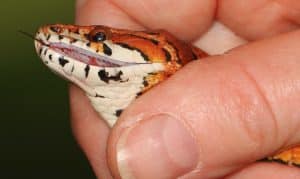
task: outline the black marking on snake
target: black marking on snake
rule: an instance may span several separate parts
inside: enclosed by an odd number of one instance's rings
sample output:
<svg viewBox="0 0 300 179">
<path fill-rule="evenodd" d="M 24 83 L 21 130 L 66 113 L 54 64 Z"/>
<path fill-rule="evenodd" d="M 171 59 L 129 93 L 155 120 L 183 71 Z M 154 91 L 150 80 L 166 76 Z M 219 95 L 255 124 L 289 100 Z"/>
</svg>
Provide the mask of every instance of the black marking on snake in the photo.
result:
<svg viewBox="0 0 300 179">
<path fill-rule="evenodd" d="M 147 32 L 147 34 L 152 35 L 159 35 L 161 33 L 157 32 Z"/>
<path fill-rule="evenodd" d="M 48 41 L 50 39 L 51 35 L 49 34 L 48 33 L 46 40 Z"/>
<path fill-rule="evenodd" d="M 69 64 L 69 61 L 65 59 L 63 58 L 65 57 L 59 57 L 58 61 L 59 59 L 59 63 L 63 68 L 68 62 Z"/>
<path fill-rule="evenodd" d="M 96 96 L 94 97 L 104 98 L 105 98 L 105 97 L 96 93 Z"/>
<path fill-rule="evenodd" d="M 87 64 L 84 70 L 85 72 L 85 77 L 87 78 L 90 70 L 90 66 Z"/>
<path fill-rule="evenodd" d="M 146 54 L 141 51 L 139 51 L 141 55 L 145 61 L 149 61 L 149 58 Z"/>
<path fill-rule="evenodd" d="M 166 42 L 171 45 L 175 51 L 176 56 L 177 58 L 177 62 L 178 64 L 182 64 L 182 61 L 180 57 L 178 48 L 172 43 L 169 41 Z"/>
<path fill-rule="evenodd" d="M 104 54 L 108 55 L 109 56 L 113 55 L 112 54 L 112 50 L 111 49 L 107 44 L 103 43 L 103 50 Z"/>
<path fill-rule="evenodd" d="M 41 55 L 43 48 L 40 48 L 39 51 L 39 55 Z"/>
<path fill-rule="evenodd" d="M 119 117 L 123 111 L 122 109 L 120 109 L 116 110 L 116 113 L 115 113 L 117 117 Z"/>
<path fill-rule="evenodd" d="M 47 47 L 44 52 L 44 55 L 46 55 L 48 50 Z"/>
<path fill-rule="evenodd" d="M 89 42 L 85 45 L 89 47 L 91 46 L 91 43 Z"/>
<path fill-rule="evenodd" d="M 83 36 L 87 39 L 89 39 L 89 34 L 83 34 Z"/>
<path fill-rule="evenodd" d="M 120 71 L 114 76 L 109 76 L 109 73 L 107 72 L 103 69 L 101 70 L 99 70 L 98 75 L 102 81 L 106 82 L 107 84 L 109 81 L 110 80 L 122 82 L 125 82 L 123 81 L 122 81 L 121 76 L 124 74 L 122 73 L 124 72 Z"/>
<path fill-rule="evenodd" d="M 171 54 L 164 48 L 162 48 L 166 58 L 166 61 L 169 61 L 167 62 L 171 61 Z"/>
<path fill-rule="evenodd" d="M 58 36 L 59 40 L 63 40 L 61 39 L 65 38 L 61 35 Z"/>
<path fill-rule="evenodd" d="M 115 44 L 122 46 L 120 47 L 126 48 L 130 50 L 136 50 L 137 48 L 132 47 L 127 44 L 123 43 L 117 43 Z"/>
<path fill-rule="evenodd" d="M 71 32 L 74 32 L 72 33 L 79 34 L 79 29 L 77 28 Z"/>
<path fill-rule="evenodd" d="M 59 27 L 51 26 L 50 25 L 50 30 L 54 32 L 59 33 L 61 29 Z"/>
<path fill-rule="evenodd" d="M 143 52 L 139 49 L 128 45 L 129 44 L 121 43 L 115 43 L 117 44 L 124 48 L 126 48 L 130 50 L 134 50 L 140 53 L 143 58 L 145 61 L 149 61 L 149 57 Z"/>
<path fill-rule="evenodd" d="M 72 43 L 74 43 L 78 41 L 77 39 L 73 39 L 69 42 Z"/>
<path fill-rule="evenodd" d="M 147 87 L 149 84 L 145 76 L 143 79 L 143 83 L 144 87 Z"/>
<path fill-rule="evenodd" d="M 75 68 L 73 64 L 71 71 L 72 74 Z"/>
<path fill-rule="evenodd" d="M 52 54 L 48 54 L 50 55 L 48 56 L 50 61 L 52 61 Z"/>
<path fill-rule="evenodd" d="M 152 72 L 148 73 L 148 75 L 157 75 L 157 73 L 155 72 Z"/>
<path fill-rule="evenodd" d="M 130 36 L 145 40 L 149 41 L 150 42 L 155 45 L 158 45 L 159 43 L 160 42 L 154 39 L 148 38 L 145 37 L 132 34 L 129 34 Z"/>
<path fill-rule="evenodd" d="M 142 95 L 143 93 L 142 92 L 138 92 L 136 95 L 136 97 L 138 97 Z"/>
</svg>

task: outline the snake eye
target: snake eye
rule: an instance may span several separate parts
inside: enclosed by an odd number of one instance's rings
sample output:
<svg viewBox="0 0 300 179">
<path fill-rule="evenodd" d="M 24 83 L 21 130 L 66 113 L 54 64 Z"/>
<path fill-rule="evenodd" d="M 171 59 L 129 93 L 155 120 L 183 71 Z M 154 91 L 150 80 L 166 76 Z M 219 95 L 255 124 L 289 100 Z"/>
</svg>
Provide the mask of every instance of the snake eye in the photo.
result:
<svg viewBox="0 0 300 179">
<path fill-rule="evenodd" d="M 91 40 L 95 42 L 100 42 L 106 40 L 106 36 L 104 32 L 99 32 L 95 33 L 93 36 L 92 34 L 92 39 Z"/>
</svg>

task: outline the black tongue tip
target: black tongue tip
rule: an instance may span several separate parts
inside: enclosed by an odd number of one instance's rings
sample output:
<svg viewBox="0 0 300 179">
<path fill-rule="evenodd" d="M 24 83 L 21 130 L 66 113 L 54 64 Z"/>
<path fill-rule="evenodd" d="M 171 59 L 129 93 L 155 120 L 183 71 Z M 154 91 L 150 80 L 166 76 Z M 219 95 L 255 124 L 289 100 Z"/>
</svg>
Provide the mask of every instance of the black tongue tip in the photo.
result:
<svg viewBox="0 0 300 179">
<path fill-rule="evenodd" d="M 24 35 L 25 36 L 26 36 L 34 40 L 38 40 L 34 37 L 35 36 L 27 32 L 20 30 L 18 30 L 19 33 Z"/>
<path fill-rule="evenodd" d="M 46 45 L 41 39 L 37 39 L 35 36 L 25 31 L 19 30 L 18 31 L 19 33 L 27 37 L 29 37 L 29 38 L 39 42 L 44 45 Z"/>
</svg>

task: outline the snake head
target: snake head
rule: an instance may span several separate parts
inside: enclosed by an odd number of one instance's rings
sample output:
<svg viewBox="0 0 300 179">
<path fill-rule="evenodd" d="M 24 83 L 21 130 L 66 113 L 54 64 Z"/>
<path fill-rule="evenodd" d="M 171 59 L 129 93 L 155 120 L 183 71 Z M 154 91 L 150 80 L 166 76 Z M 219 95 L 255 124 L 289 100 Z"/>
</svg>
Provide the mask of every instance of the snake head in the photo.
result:
<svg viewBox="0 0 300 179">
<path fill-rule="evenodd" d="M 162 81 L 179 69 L 183 65 L 189 61 L 198 57 L 189 45 L 179 41 L 165 31 L 132 31 L 112 28 L 104 26 L 81 26 L 71 25 L 56 24 L 41 26 L 35 35 L 35 46 L 38 54 L 46 66 L 59 75 L 81 87 L 87 94 L 95 108 L 111 126 L 116 120 L 122 110 L 126 107 L 138 96 L 158 83 Z"/>
</svg>

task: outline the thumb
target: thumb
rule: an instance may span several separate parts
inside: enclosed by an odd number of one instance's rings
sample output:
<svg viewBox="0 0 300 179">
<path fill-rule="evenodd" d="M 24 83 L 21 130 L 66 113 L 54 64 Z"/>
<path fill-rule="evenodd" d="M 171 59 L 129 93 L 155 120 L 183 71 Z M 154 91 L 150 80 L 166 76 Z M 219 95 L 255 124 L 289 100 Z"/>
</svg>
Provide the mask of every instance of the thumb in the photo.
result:
<svg viewBox="0 0 300 179">
<path fill-rule="evenodd" d="M 124 178 L 175 178 L 181 176 L 187 176 L 191 178 L 202 178 L 221 177 L 227 175 L 244 166 L 273 153 L 281 148 L 300 143 L 300 112 L 299 108 L 300 104 L 300 31 L 297 31 L 258 42 L 253 43 L 234 50 L 225 55 L 213 57 L 193 62 L 189 64 L 165 82 L 146 93 L 134 102 L 129 109 L 122 114 L 120 121 L 113 130 L 109 140 L 109 164 L 114 175 Z"/>
</svg>

